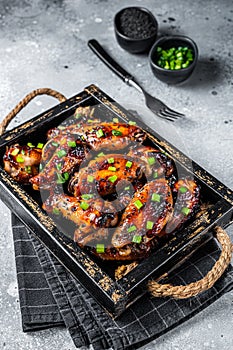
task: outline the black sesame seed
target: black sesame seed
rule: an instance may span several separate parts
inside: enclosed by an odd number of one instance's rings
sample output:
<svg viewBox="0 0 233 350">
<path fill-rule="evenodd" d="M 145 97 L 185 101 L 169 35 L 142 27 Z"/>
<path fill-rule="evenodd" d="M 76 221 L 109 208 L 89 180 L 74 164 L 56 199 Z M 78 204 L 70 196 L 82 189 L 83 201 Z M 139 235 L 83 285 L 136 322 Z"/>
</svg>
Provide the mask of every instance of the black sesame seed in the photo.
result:
<svg viewBox="0 0 233 350">
<path fill-rule="evenodd" d="M 136 39 L 143 39 L 151 36 L 155 34 L 156 32 L 156 28 L 150 17 L 148 13 L 143 12 L 139 9 L 135 8 L 128 8 L 123 11 L 120 17 L 120 28 L 123 34 L 131 38 Z"/>
</svg>

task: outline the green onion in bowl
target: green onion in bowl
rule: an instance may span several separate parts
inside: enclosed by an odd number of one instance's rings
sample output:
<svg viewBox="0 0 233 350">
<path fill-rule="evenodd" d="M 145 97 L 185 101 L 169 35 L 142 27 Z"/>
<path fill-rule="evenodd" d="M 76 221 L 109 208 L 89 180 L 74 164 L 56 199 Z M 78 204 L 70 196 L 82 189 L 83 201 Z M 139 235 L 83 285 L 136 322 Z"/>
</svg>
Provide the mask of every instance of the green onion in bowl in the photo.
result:
<svg viewBox="0 0 233 350">
<path fill-rule="evenodd" d="M 194 58 L 194 54 L 192 49 L 186 46 L 172 47 L 168 49 L 164 49 L 163 50 L 161 46 L 157 47 L 157 59 L 156 64 L 162 68 L 170 70 L 177 70 L 186 68 L 193 62 Z"/>
</svg>

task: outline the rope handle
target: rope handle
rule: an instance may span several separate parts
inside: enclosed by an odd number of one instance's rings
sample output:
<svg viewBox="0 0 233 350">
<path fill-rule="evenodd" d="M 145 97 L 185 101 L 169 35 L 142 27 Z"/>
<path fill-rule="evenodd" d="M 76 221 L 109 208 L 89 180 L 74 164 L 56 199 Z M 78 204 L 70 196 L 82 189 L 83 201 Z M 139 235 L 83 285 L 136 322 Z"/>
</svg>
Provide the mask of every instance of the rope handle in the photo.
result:
<svg viewBox="0 0 233 350">
<path fill-rule="evenodd" d="M 169 296 L 178 299 L 182 299 L 189 298 L 209 289 L 213 286 L 215 282 L 219 279 L 226 269 L 230 263 L 233 250 L 233 245 L 227 233 L 220 227 L 216 227 L 216 237 L 218 241 L 222 246 L 222 250 L 219 258 L 214 265 L 207 275 L 200 280 L 196 281 L 184 286 L 174 286 L 170 284 L 160 284 L 153 280 L 149 281 L 148 285 L 148 289 L 154 297 L 164 297 Z M 0 124 L 0 136 L 5 132 L 6 128 L 13 118 L 36 96 L 45 94 L 53 97 L 58 99 L 60 102 L 64 102 L 67 99 L 64 95 L 57 91 L 49 88 L 39 88 L 26 95 L 15 107 L 3 120 Z"/>
<path fill-rule="evenodd" d="M 216 237 L 218 241 L 222 246 L 222 250 L 218 260 L 216 262 L 210 271 L 203 278 L 199 280 L 186 285 L 173 286 L 172 284 L 160 284 L 153 280 L 149 281 L 148 285 L 148 289 L 154 297 L 165 297 L 169 296 L 178 299 L 183 299 L 192 297 L 211 288 L 215 283 L 222 275 L 228 266 L 230 264 L 233 250 L 233 245 L 228 235 L 221 227 L 217 226 L 215 229 L 216 233 Z"/>
<path fill-rule="evenodd" d="M 2 135 L 5 131 L 8 125 L 11 121 L 27 104 L 34 98 L 39 95 L 41 95 L 45 94 L 53 97 L 58 99 L 61 102 L 63 102 L 67 99 L 64 95 L 57 91 L 49 88 L 41 88 L 34 90 L 25 96 L 15 107 L 3 120 L 0 124 L 0 135 Z"/>
</svg>

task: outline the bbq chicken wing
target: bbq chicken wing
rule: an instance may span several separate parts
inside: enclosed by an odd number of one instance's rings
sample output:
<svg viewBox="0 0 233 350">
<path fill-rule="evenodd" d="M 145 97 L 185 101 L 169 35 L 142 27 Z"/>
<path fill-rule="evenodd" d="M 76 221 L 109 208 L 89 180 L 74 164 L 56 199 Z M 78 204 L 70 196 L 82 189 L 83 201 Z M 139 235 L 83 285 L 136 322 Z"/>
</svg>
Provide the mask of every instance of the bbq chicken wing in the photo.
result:
<svg viewBox="0 0 233 350">
<path fill-rule="evenodd" d="M 173 174 L 174 170 L 174 165 L 171 159 L 164 153 L 159 150 L 152 147 L 144 146 L 141 146 L 137 147 L 132 147 L 128 154 L 128 155 L 137 159 L 139 163 L 143 161 L 147 166 L 146 171 L 146 175 L 150 177 L 151 176 L 154 178 L 160 177 L 164 177 L 168 178 Z"/>
<path fill-rule="evenodd" d="M 112 208 L 111 203 L 100 199 L 93 200 L 90 195 L 77 197 L 73 197 L 63 194 L 54 194 L 47 199 L 43 205 L 43 209 L 50 213 L 57 215 L 61 214 L 64 217 L 77 225 L 74 236 L 74 240 L 81 246 L 87 245 L 87 244 L 95 239 L 102 240 L 107 238 L 108 234 L 107 228 L 115 225 L 118 221 L 118 213 Z"/>
<path fill-rule="evenodd" d="M 71 137 L 63 137 L 61 141 L 59 146 L 57 146 L 56 150 L 51 158 L 44 166 L 42 170 L 38 175 L 31 178 L 30 181 L 32 185 L 34 190 L 38 190 L 43 189 L 49 190 L 52 184 L 61 184 L 67 181 L 73 171 L 77 170 L 79 166 L 83 160 L 88 155 L 89 149 L 87 145 L 79 140 L 75 140 Z M 44 162 L 42 157 L 42 167 Z"/>
<path fill-rule="evenodd" d="M 187 220 L 188 220 L 196 213 L 199 206 L 200 196 L 200 189 L 195 180 L 186 178 L 187 179 L 181 179 L 175 183 L 173 188 L 173 192 L 176 196 L 176 200 L 174 206 L 174 212 L 172 217 L 169 221 L 165 229 L 166 234 L 170 234 L 175 231 L 181 228 Z"/>
<path fill-rule="evenodd" d="M 117 187 L 121 182 L 125 183 L 129 182 L 133 184 L 135 183 L 135 190 L 138 188 L 136 180 L 140 180 L 144 172 L 146 164 L 139 164 L 135 162 L 133 158 L 119 154 L 109 154 L 96 158 L 98 159 L 91 160 L 86 167 L 83 168 L 77 173 L 73 176 L 69 184 L 69 190 L 75 197 L 83 193 L 95 193 L 103 197 L 115 193 Z"/>
<path fill-rule="evenodd" d="M 23 184 L 29 184 L 30 179 L 37 175 L 39 170 L 39 166 L 41 161 L 41 156 L 42 150 L 39 148 L 27 146 L 21 146 L 17 144 L 9 147 L 5 153 L 3 159 L 4 166 L 4 170 L 8 173 L 17 181 Z"/>
</svg>

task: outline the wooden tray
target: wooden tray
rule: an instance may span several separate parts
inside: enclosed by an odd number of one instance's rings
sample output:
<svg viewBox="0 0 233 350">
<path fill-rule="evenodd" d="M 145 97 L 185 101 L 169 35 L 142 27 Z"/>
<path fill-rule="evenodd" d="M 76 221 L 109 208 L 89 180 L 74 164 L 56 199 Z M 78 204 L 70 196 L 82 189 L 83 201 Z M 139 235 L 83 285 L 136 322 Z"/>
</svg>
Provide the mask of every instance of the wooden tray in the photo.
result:
<svg viewBox="0 0 233 350">
<path fill-rule="evenodd" d="M 170 144 L 166 140 L 149 128 L 141 120 L 136 120 L 138 125 L 146 131 L 152 143 L 168 154 L 181 169 L 195 178 L 201 186 L 201 201 L 209 204 L 208 209 L 204 210 L 200 216 L 191 222 L 179 233 L 159 248 L 156 252 L 137 264 L 126 266 L 130 271 L 117 281 L 115 277 L 115 271 L 119 264 L 99 261 L 81 249 L 63 232 L 57 228 L 55 223 L 41 208 L 41 199 L 37 192 L 27 186 L 23 186 L 13 180 L 3 169 L 1 160 L 0 173 L 0 197 L 6 204 L 59 260 L 113 317 L 120 315 L 130 305 L 146 292 L 146 284 L 150 278 L 158 280 L 166 273 L 172 270 L 184 260 L 199 247 L 212 237 L 211 229 L 216 225 L 226 227 L 233 219 L 233 192 L 208 173 L 202 168 Z M 0 155 L 2 160 L 7 146 L 17 142 L 23 144 L 31 140 L 41 142 L 46 142 L 46 131 L 53 127 L 58 125 L 65 119 L 71 116 L 78 106 L 95 106 L 95 113 L 111 121 L 114 116 L 123 121 L 135 120 L 134 116 L 94 85 L 91 85 L 75 96 L 6 133 L 0 138 Z"/>
</svg>

